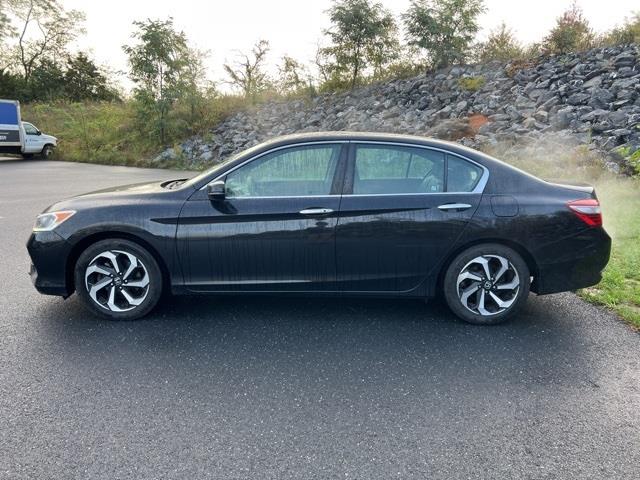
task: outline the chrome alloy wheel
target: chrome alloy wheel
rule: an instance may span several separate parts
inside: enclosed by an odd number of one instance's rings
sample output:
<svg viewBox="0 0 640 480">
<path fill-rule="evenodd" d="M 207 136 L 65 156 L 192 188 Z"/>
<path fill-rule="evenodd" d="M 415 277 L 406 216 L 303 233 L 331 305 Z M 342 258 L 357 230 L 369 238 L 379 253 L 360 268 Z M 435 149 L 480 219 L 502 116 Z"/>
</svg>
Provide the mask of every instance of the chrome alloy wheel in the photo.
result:
<svg viewBox="0 0 640 480">
<path fill-rule="evenodd" d="M 92 259 L 85 271 L 85 285 L 92 300 L 101 307 L 112 312 L 124 312 L 132 310 L 141 304 L 148 296 L 150 280 L 146 267 L 134 254 L 119 250 L 110 250 L 101 253 Z"/>
<path fill-rule="evenodd" d="M 457 290 L 460 301 L 471 312 L 485 316 L 496 315 L 508 309 L 517 299 L 520 287 L 519 275 L 513 265 L 504 257 L 497 255 L 483 255 L 475 258 L 466 264 L 457 277 Z"/>
</svg>

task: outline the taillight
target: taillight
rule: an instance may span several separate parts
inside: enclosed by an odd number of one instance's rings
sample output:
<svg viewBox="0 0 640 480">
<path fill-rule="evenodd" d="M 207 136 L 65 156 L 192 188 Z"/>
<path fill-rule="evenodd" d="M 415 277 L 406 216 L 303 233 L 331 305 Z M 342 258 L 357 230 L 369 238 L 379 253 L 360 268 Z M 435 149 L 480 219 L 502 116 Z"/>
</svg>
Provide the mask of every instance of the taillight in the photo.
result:
<svg viewBox="0 0 640 480">
<path fill-rule="evenodd" d="M 592 227 L 602 226 L 602 219 L 601 208 L 598 200 L 594 199 L 582 199 L 568 202 L 567 205 L 583 222 Z"/>
</svg>

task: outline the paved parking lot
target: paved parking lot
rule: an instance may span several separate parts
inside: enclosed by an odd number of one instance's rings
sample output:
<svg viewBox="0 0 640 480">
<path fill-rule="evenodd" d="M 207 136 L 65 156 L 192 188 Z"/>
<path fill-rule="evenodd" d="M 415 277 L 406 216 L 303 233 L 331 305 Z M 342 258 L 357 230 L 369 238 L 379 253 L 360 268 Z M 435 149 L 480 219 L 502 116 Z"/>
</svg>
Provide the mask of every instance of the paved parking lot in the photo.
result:
<svg viewBox="0 0 640 480">
<path fill-rule="evenodd" d="M 180 177 L 176 172 L 39 161 L 0 160 L 0 479 L 145 478 L 361 478 L 439 478 L 544 479 L 567 478 L 640 478 L 640 336 L 612 315 L 569 294 L 531 298 L 520 318 L 495 328 L 469 326 L 458 321 L 438 302 L 428 305 L 417 301 L 256 298 L 169 298 L 144 321 L 119 323 L 98 320 L 87 315 L 74 296 L 67 300 L 39 295 L 30 284 L 25 244 L 35 215 L 56 199 L 116 184 Z"/>
</svg>

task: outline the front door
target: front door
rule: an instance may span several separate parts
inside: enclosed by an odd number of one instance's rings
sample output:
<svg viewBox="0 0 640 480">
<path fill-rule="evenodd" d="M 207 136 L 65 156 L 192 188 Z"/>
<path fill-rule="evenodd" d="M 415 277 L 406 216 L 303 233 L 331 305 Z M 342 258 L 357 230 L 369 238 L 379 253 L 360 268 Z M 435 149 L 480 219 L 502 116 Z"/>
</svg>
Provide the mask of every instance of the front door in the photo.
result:
<svg viewBox="0 0 640 480">
<path fill-rule="evenodd" d="M 438 150 L 417 147 L 380 144 L 354 143 L 350 149 L 349 163 L 336 233 L 336 252 L 338 285 L 341 290 L 347 292 L 408 292 L 419 289 L 458 238 L 478 206 L 482 194 L 474 191 L 484 172 L 480 166 Z"/>
<path fill-rule="evenodd" d="M 346 155 L 342 155 L 343 143 L 317 143 L 309 145 L 281 148 L 259 156 L 228 173 L 225 178 L 226 195 L 224 200 L 210 200 L 204 191 L 199 191 L 186 202 L 180 217 L 177 234 L 179 256 L 183 267 L 186 286 L 193 291 L 331 291 L 335 289 L 335 229 L 340 202 L 340 191 Z"/>
<path fill-rule="evenodd" d="M 41 132 L 33 125 L 27 122 L 23 122 L 23 126 L 25 135 L 25 140 L 24 153 L 38 153 L 42 151 L 44 144 L 42 139 Z"/>
</svg>

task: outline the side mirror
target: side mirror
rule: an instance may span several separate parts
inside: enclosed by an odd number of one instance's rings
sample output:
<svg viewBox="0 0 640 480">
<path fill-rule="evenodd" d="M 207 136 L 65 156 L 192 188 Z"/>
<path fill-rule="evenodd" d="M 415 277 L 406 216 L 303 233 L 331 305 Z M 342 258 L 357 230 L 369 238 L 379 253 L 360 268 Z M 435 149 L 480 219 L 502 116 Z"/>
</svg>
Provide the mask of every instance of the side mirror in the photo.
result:
<svg viewBox="0 0 640 480">
<path fill-rule="evenodd" d="M 223 180 L 218 180 L 207 185 L 207 193 L 210 200 L 215 201 L 224 200 L 226 194 L 225 181 Z"/>
<path fill-rule="evenodd" d="M 39 130 L 38 129 L 36 135 L 40 136 L 41 134 L 42 136 L 42 132 Z"/>
</svg>

